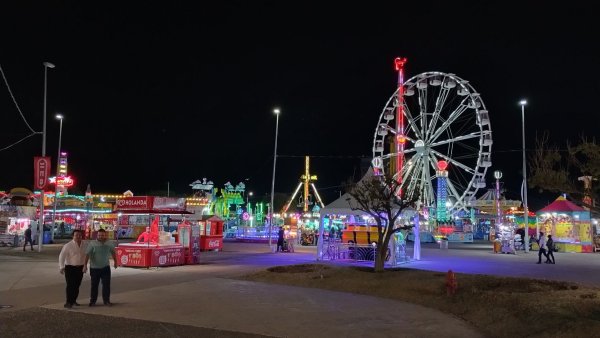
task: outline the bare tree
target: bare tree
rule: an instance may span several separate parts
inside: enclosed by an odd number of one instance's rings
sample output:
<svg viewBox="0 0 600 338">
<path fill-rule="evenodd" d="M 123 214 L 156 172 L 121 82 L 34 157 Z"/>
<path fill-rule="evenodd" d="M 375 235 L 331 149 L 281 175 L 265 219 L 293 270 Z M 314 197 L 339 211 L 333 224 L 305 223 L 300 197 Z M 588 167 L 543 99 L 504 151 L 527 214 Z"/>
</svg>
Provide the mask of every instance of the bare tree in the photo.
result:
<svg viewBox="0 0 600 338">
<path fill-rule="evenodd" d="M 587 195 L 596 201 L 600 186 L 597 185 L 590 190 L 586 190 L 584 185 L 578 182 L 578 178 L 584 176 L 590 176 L 596 181 L 600 176 L 600 145 L 596 144 L 595 139 L 590 140 L 582 136 L 579 143 L 574 146 L 567 140 L 566 150 L 560 150 L 556 145 L 550 145 L 548 132 L 544 132 L 541 136 L 536 137 L 536 148 L 529 160 L 531 175 L 528 182 L 532 188 L 536 188 L 542 191 L 549 191 L 569 194 L 574 199 L 583 204 L 584 198 Z M 593 209 L 593 205 L 584 205 Z"/>
<path fill-rule="evenodd" d="M 400 199 L 397 195 L 400 188 L 400 183 L 391 176 L 386 175 L 379 177 L 375 176 L 364 179 L 357 183 L 352 182 L 346 183 L 346 190 L 352 198 L 348 198 L 347 200 L 351 209 L 362 211 L 373 217 L 376 221 L 378 232 L 378 237 L 374 269 L 375 272 L 383 272 L 385 259 L 388 253 L 387 249 L 391 238 L 394 233 L 412 228 L 414 226 L 394 226 L 396 221 L 400 216 L 403 210 L 414 204 L 414 200 L 408 201 Z"/>
</svg>

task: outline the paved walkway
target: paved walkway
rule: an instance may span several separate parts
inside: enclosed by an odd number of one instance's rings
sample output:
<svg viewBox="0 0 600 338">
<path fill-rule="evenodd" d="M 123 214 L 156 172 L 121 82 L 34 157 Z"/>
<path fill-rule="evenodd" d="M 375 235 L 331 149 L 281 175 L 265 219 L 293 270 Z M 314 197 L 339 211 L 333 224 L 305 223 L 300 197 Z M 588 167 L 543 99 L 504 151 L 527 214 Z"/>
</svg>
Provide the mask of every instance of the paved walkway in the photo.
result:
<svg viewBox="0 0 600 338">
<path fill-rule="evenodd" d="M 151 269 L 119 268 L 113 271 L 113 307 L 79 307 L 74 310 L 64 310 L 64 279 L 58 272 L 57 259 L 61 244 L 47 245 L 42 252 L 22 252 L 20 248 L 0 248 L 0 305 L 11 305 L 11 308 L 0 310 L 0 331 L 23 337 L 38 333 L 38 329 L 27 331 L 34 317 L 49 336 L 63 336 L 79 325 L 72 321 L 78 317 L 86 323 L 84 336 L 102 336 L 109 333 L 101 329 L 109 325 L 119 328 L 119 336 L 188 336 L 233 337 L 239 336 L 324 337 L 338 336 L 353 337 L 399 337 L 437 337 L 441 332 L 450 337 L 477 337 L 478 333 L 461 320 L 435 310 L 411 304 L 374 297 L 330 291 L 236 280 L 237 276 L 270 266 L 315 262 L 315 247 L 296 247 L 296 253 L 272 254 L 265 245 L 248 243 L 226 243 L 224 252 L 203 252 L 201 265 Z M 517 255 L 493 254 L 489 243 L 462 244 L 450 243 L 450 250 L 441 250 L 434 244 L 423 244 L 422 260 L 405 264 L 406 267 L 444 272 L 451 268 L 456 272 L 551 279 L 568 281 L 600 287 L 600 254 L 555 254 L 557 265 L 537 264 L 537 253 L 521 253 Z M 85 275 L 79 303 L 86 304 L 89 293 L 89 277 Z"/>
<path fill-rule="evenodd" d="M 20 249 L 0 249 L 0 304 L 11 304 L 13 308 L 0 311 L 0 325 L 10 325 L 7 332 L 32 321 L 31 313 L 41 306 L 51 312 L 57 323 L 68 322 L 70 317 L 94 315 L 87 322 L 86 336 L 102 336 L 110 318 L 149 321 L 142 325 L 154 327 L 164 336 L 176 336 L 193 328 L 205 331 L 192 333 L 188 336 L 234 336 L 241 333 L 286 337 L 330 337 L 334 336 L 355 337 L 437 337 L 441 332 L 450 337 L 479 337 L 478 332 L 461 320 L 433 309 L 402 302 L 374 297 L 339 292 L 236 280 L 232 278 L 269 266 L 315 262 L 315 247 L 299 247 L 296 253 L 273 254 L 263 245 L 240 243 L 226 243 L 224 252 L 202 253 L 205 264 L 157 269 L 119 268 L 113 271 L 113 290 L 111 300 L 117 303 L 112 307 L 78 307 L 74 310 L 66 310 L 62 307 L 64 300 L 64 278 L 58 273 L 57 258 L 60 245 L 45 246 L 43 253 L 17 251 Z M 89 278 L 86 274 L 78 302 L 86 305 L 89 292 Z M 57 327 L 50 322 L 44 331 L 60 336 L 64 327 Z M 26 311 L 23 316 L 10 316 L 16 310 Z M 162 322 L 175 326 L 166 332 Z M 123 334 L 129 337 L 129 331 L 124 329 Z"/>
</svg>

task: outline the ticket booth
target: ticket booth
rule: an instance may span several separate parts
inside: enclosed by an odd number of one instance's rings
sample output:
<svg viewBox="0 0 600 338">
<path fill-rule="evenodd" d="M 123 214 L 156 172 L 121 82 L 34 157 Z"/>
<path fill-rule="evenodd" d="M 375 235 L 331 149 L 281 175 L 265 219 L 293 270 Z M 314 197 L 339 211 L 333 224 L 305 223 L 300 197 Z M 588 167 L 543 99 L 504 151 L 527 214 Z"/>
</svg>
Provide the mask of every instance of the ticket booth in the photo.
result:
<svg viewBox="0 0 600 338">
<path fill-rule="evenodd" d="M 200 250 L 204 251 L 213 250 L 218 251 L 222 250 L 223 242 L 223 234 L 224 220 L 216 216 L 206 215 L 199 221 L 200 237 Z"/>
</svg>

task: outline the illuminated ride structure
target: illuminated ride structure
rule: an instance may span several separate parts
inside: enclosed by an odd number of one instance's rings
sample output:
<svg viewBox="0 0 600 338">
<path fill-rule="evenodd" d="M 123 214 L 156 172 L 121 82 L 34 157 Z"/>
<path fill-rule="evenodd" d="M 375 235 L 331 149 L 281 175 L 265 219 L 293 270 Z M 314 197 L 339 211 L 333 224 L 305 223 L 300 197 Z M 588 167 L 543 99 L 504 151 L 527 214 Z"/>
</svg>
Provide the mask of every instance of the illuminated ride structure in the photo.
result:
<svg viewBox="0 0 600 338">
<path fill-rule="evenodd" d="M 305 156 L 305 173 L 300 177 L 301 181 L 298 185 L 293 194 L 291 198 L 284 206 L 282 210 L 282 214 L 285 214 L 289 209 L 291 205 L 294 201 L 301 187 L 303 187 L 303 194 L 299 201 L 298 206 L 302 206 L 302 211 L 305 213 L 309 212 L 309 206 L 314 204 L 310 197 L 310 187 L 312 187 L 315 196 L 319 204 L 323 209 L 324 205 L 318 193 L 314 183 L 317 179 L 317 175 L 310 175 L 310 165 L 309 156 Z"/>
<path fill-rule="evenodd" d="M 488 112 L 480 94 L 465 80 L 451 73 L 435 72 L 424 72 L 403 82 L 403 68 L 407 60 L 397 58 L 395 64 L 398 75 L 398 87 L 387 102 L 380 115 L 374 136 L 372 165 L 377 175 L 392 174 L 395 179 L 401 183 L 401 194 L 404 199 L 411 199 L 418 196 L 423 206 L 432 207 L 436 205 L 436 195 L 433 182 L 438 176 L 438 162 L 444 160 L 448 165 L 447 176 L 444 181 L 447 188 L 448 209 L 451 215 L 461 210 L 467 210 L 468 202 L 473 199 L 478 189 L 485 187 L 485 175 L 491 164 L 492 133 Z"/>
</svg>

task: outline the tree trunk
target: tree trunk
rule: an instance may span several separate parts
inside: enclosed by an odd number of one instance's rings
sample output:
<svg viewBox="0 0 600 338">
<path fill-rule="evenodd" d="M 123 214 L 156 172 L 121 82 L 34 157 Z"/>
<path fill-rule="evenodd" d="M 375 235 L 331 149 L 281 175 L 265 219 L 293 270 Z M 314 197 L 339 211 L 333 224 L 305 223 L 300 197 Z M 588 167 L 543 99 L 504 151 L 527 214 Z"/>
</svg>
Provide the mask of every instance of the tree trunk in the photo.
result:
<svg viewBox="0 0 600 338">
<path fill-rule="evenodd" d="M 384 272 L 384 266 L 386 254 L 386 250 L 382 246 L 378 246 L 376 250 L 375 260 L 374 269 L 375 272 Z"/>
</svg>

